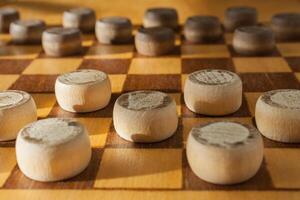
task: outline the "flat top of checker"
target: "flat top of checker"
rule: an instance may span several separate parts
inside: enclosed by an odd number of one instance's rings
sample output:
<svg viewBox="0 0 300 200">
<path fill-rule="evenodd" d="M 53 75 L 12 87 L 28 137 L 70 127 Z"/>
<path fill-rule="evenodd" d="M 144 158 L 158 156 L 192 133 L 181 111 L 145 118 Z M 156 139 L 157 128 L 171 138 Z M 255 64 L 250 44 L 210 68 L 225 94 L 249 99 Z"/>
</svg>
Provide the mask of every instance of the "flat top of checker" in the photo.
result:
<svg viewBox="0 0 300 200">
<path fill-rule="evenodd" d="M 237 76 L 233 73 L 229 71 L 223 70 L 216 70 L 218 69 L 212 70 L 209 69 L 205 70 L 201 70 L 194 72 L 189 75 L 189 79 L 194 82 L 199 84 L 208 85 L 222 85 L 231 83 L 235 80 Z"/>
<path fill-rule="evenodd" d="M 151 8 L 147 9 L 146 13 L 145 11 L 146 16 L 152 18 L 152 17 L 155 18 L 167 18 L 171 16 L 177 16 L 177 11 L 173 8 L 162 7 L 158 7 L 156 8 Z"/>
<path fill-rule="evenodd" d="M 0 15 L 2 15 L 5 14 L 3 15 L 10 14 L 14 14 L 18 12 L 16 9 L 9 7 L 3 7 L 5 8 L 1 8 L 0 11 Z"/>
<path fill-rule="evenodd" d="M 244 125 L 239 123 L 229 122 L 214 122 L 216 123 L 211 123 L 201 126 L 199 126 L 192 128 L 191 133 L 195 140 L 203 144 L 207 144 L 220 147 L 236 147 L 239 145 L 244 144 L 250 139 L 254 137 L 253 134 L 253 128 L 249 130 L 249 126 Z"/>
<path fill-rule="evenodd" d="M 221 25 L 219 20 L 218 18 L 214 16 L 204 15 L 195 15 L 197 16 L 192 16 L 188 18 L 185 25 L 189 27 L 204 27 L 208 28 L 210 27 L 214 27 L 218 25 L 220 26 Z"/>
<path fill-rule="evenodd" d="M 189 197 L 193 199 L 208 198 L 215 199 L 226 197 L 233 199 L 286 199 L 297 198 L 300 194 L 299 172 L 300 154 L 300 145 L 274 142 L 264 137 L 264 161 L 256 176 L 244 183 L 228 186 L 212 185 L 196 177 L 187 163 L 185 148 L 188 133 L 194 126 L 203 125 L 210 122 L 227 120 L 255 126 L 254 114 L 256 101 L 262 93 L 271 90 L 289 88 L 300 89 L 300 41 L 277 41 L 275 53 L 256 57 L 239 55 L 232 51 L 232 34 L 227 32 L 221 40 L 215 43 L 191 45 L 187 43 L 182 35 L 176 32 L 176 50 L 168 55 L 157 57 L 146 57 L 138 54 L 133 44 L 119 45 L 114 46 L 98 44 L 93 34 L 84 34 L 82 38 L 85 45 L 83 53 L 75 56 L 54 58 L 46 56 L 39 45 L 15 45 L 11 43 L 7 34 L 0 34 L 1 45 L 0 50 L 0 89 L 17 89 L 29 92 L 36 101 L 39 119 L 50 117 L 73 117 L 81 121 L 89 130 L 92 148 L 92 157 L 90 165 L 83 173 L 71 179 L 59 182 L 43 183 L 30 180 L 21 173 L 15 162 L 15 142 L 0 142 L 0 197 L 20 196 L 25 200 L 40 196 L 51 198 L 55 196 L 57 200 L 72 198 L 84 199 L 90 197 L 112 199 L 117 196 L 126 199 L 161 198 L 172 199 Z M 178 128 L 173 137 L 161 142 L 149 144 L 133 144 L 118 137 L 113 125 L 112 116 L 114 103 L 120 95 L 137 90 L 159 90 L 171 96 L 176 102 L 179 117 Z M 197 115 L 188 110 L 183 100 L 183 85 L 189 73 L 207 68 L 228 70 L 237 73 L 243 82 L 243 102 L 241 108 L 235 113 L 220 117 L 210 117 L 203 115 Z M 80 114 L 66 112 L 61 109 L 55 99 L 54 88 L 57 75 L 80 69 L 96 69 L 108 74 L 112 84 L 112 99 L 107 107 L 95 112 Z M 134 33 L 142 24 L 142 16 L 150 1 L 139 1 L 139 5 L 126 2 L 119 4 L 114 1 L 100 0 L 98 1 L 88 1 L 97 11 L 98 17 L 121 15 L 130 17 L 134 23 Z M 205 0 L 201 1 L 173 1 L 168 5 L 176 8 L 182 22 L 191 15 L 202 14 L 224 16 L 225 5 L 216 1 Z M 300 0 L 282 1 L 268 1 L 254 0 L 251 4 L 256 6 L 263 24 L 269 23 L 271 16 L 281 9 L 290 12 L 300 8 Z M 36 18 L 45 19 L 49 26 L 62 26 L 54 22 L 60 22 L 65 4 L 61 1 L 61 7 L 52 5 L 49 9 L 56 10 L 50 16 L 47 12 L 35 11 L 35 7 L 24 7 L 22 1 L 14 1 L 13 6 L 20 3 L 20 14 L 24 19 L 37 12 Z M 100 10 L 101 5 L 106 5 L 113 9 Z M 136 12 L 130 11 L 137 11 L 137 6 L 144 7 Z"/>
<path fill-rule="evenodd" d="M 17 20 L 13 22 L 15 24 L 24 26 L 29 27 L 44 26 L 45 26 L 45 24 L 42 20 L 36 19 L 28 19 L 26 20 Z"/>
<path fill-rule="evenodd" d="M 162 41 L 162 42 L 171 38 L 174 38 L 175 36 L 175 35 L 172 29 L 165 27 L 153 27 L 149 28 L 139 28 L 137 33 L 136 36 L 137 39 L 148 41 L 149 40 L 153 40 Z"/>
<path fill-rule="evenodd" d="M 300 109 L 300 90 L 284 89 L 280 89 L 282 90 L 277 90 L 269 91 L 263 94 L 261 98 L 262 98 L 262 100 L 270 105 L 283 108 L 292 109 Z"/>
<path fill-rule="evenodd" d="M 30 99 L 30 97 L 28 93 L 22 91 L 12 90 L 8 90 L 4 91 L 0 91 L 0 111 L 4 109 L 6 109 L 17 106 L 24 103 Z"/>
<path fill-rule="evenodd" d="M 127 93 L 120 96 L 117 101 L 118 104 L 128 109 L 138 111 L 142 111 L 155 109 L 164 107 L 169 104 L 170 104 L 172 100 L 171 97 L 164 93 L 156 91 L 134 91 L 136 92 Z"/>
<path fill-rule="evenodd" d="M 20 138 L 21 137 L 28 142 L 34 143 L 36 144 L 50 146 L 54 146 L 66 143 L 74 139 L 79 135 L 83 133 L 84 129 L 82 125 L 78 122 L 73 119 L 61 118 L 49 118 L 34 122 L 30 124 L 21 130 Z"/>
<path fill-rule="evenodd" d="M 125 26 L 131 25 L 131 23 L 129 19 L 125 17 L 117 16 L 110 16 L 112 17 L 107 17 L 99 19 L 98 21 L 108 24 L 112 25 Z"/>
<path fill-rule="evenodd" d="M 53 35 L 61 36 L 65 36 L 76 35 L 80 33 L 79 29 L 75 28 L 69 28 L 57 27 L 53 27 L 55 28 L 50 28 L 45 31 L 47 33 Z"/>
<path fill-rule="evenodd" d="M 66 11 L 68 12 L 80 15 L 88 15 L 92 13 L 94 13 L 92 9 L 83 7 L 79 7 L 77 8 L 73 8 Z"/>
<path fill-rule="evenodd" d="M 74 84 L 88 84 L 98 82 L 100 82 L 106 79 L 107 79 L 107 75 L 103 72 L 98 70 L 85 69 L 83 70 L 78 70 L 60 75 L 58 78 L 59 81 L 65 84 L 73 85 Z"/>
</svg>

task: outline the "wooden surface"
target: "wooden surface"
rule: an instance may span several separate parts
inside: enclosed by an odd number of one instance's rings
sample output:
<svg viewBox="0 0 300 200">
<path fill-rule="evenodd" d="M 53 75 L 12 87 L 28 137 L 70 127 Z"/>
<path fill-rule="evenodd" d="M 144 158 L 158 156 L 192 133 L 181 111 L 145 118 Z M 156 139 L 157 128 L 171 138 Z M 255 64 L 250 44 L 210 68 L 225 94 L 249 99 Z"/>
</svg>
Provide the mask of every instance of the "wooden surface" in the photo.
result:
<svg viewBox="0 0 300 200">
<path fill-rule="evenodd" d="M 213 121 L 228 120 L 254 124 L 254 111 L 256 100 L 261 93 L 272 89 L 287 88 L 300 88 L 300 42 L 277 42 L 277 48 L 272 55 L 261 57 L 243 57 L 233 52 L 231 44 L 232 34 L 226 33 L 221 41 L 214 44 L 189 45 L 178 32 L 175 50 L 168 56 L 149 58 L 136 53 L 133 44 L 117 46 L 99 45 L 93 35 L 84 35 L 84 52 L 80 55 L 64 58 L 50 58 L 45 55 L 40 46 L 17 46 L 11 43 L 9 35 L 0 34 L 0 89 L 15 89 L 24 90 L 32 94 L 37 104 L 39 118 L 60 116 L 77 118 L 86 125 L 89 131 L 93 150 L 92 160 L 88 168 L 81 174 L 69 180 L 52 183 L 39 183 L 26 178 L 20 171 L 16 164 L 14 142 L 0 142 L 0 199 L 117 199 L 121 198 L 126 199 L 210 199 L 300 199 L 300 145 L 277 143 L 264 138 L 265 151 L 263 164 L 257 175 L 247 182 L 231 186 L 220 186 L 207 183 L 196 177 L 188 166 L 185 153 L 185 144 L 188 133 L 194 125 Z M 112 122 L 112 110 L 114 102 L 121 93 L 140 89 L 154 89 L 166 92 L 176 100 L 178 112 L 180 116 L 179 126 L 175 135 L 169 139 L 159 143 L 149 144 L 133 144 L 125 141 L 116 135 Z M 188 110 L 183 102 L 182 89 L 187 74 L 203 68 L 220 68 L 236 72 L 242 77 L 244 89 L 243 104 L 236 113 L 223 117 L 211 117 L 196 115 Z M 181 23 L 188 16 L 194 14 L 213 14 L 222 18 L 224 10 L 229 5 L 241 5 L 245 3 L 257 7 L 260 13 L 260 21 L 266 23 L 273 13 L 281 11 L 300 11 L 300 1 L 265 1 L 188 1 L 168 0 L 162 1 L 146 0 L 137 2 L 120 0 L 98 1 L 87 0 L 80 4 L 96 8 L 98 16 L 123 15 L 132 18 L 136 28 L 140 25 L 143 12 L 147 7 L 157 5 L 172 6 L 178 9 Z M 58 74 L 77 69 L 86 69 L 88 68 L 97 69 L 108 73 L 112 84 L 113 95 L 109 106 L 102 110 L 85 114 L 72 114 L 60 109 L 55 99 L 54 90 L 54 83 Z M 22 18 L 43 18 L 52 26 L 60 24 L 62 11 L 75 6 L 81 1 L 55 1 L 19 1 L 10 5 L 20 9 Z"/>
</svg>

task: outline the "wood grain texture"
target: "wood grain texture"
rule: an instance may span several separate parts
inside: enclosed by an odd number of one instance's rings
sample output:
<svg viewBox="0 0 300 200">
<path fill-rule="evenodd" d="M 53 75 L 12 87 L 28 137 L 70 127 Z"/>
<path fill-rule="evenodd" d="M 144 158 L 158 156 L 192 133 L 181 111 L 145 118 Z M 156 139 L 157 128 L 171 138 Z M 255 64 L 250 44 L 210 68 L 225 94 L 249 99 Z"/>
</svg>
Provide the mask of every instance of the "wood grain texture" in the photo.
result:
<svg viewBox="0 0 300 200">
<path fill-rule="evenodd" d="M 0 142 L 0 199 L 12 198 L 17 199 L 91 199 L 151 199 L 155 198 L 166 199 L 259 199 L 300 199 L 299 144 L 287 144 L 275 142 L 264 137 L 265 153 L 264 162 L 258 174 L 252 179 L 242 184 L 226 187 L 209 184 L 197 178 L 190 170 L 185 157 L 185 144 L 187 136 L 193 126 L 214 121 L 235 121 L 255 125 L 254 112 L 256 100 L 262 92 L 273 89 L 286 88 L 300 88 L 300 41 L 277 42 L 275 51 L 269 56 L 247 57 L 236 54 L 231 47 L 232 34 L 226 32 L 220 40 L 210 44 L 194 45 L 187 42 L 179 30 L 176 35 L 176 47 L 170 54 L 158 57 L 149 57 L 138 54 L 133 43 L 112 46 L 99 44 L 93 34 L 84 34 L 82 38 L 84 49 L 79 55 L 54 59 L 46 56 L 40 45 L 14 45 L 9 34 L 0 34 L 0 89 L 18 89 L 30 92 L 37 104 L 39 118 L 54 117 L 74 117 L 84 123 L 89 131 L 93 149 L 92 162 L 82 174 L 66 181 L 51 183 L 41 183 L 30 180 L 21 173 L 15 162 L 14 149 L 15 141 Z M 129 17 L 134 24 L 134 34 L 141 25 L 143 13 L 146 8 L 154 6 L 171 6 L 178 10 L 181 26 L 188 16 L 199 14 L 217 15 L 223 21 L 224 10 L 229 6 L 242 4 L 256 7 L 259 13 L 259 21 L 267 26 L 271 15 L 277 12 L 300 11 L 300 1 L 294 0 L 259 1 L 239 0 L 226 1 L 218 0 L 195 0 L 179 1 L 141 0 L 138 4 L 133 0 L 126 1 L 116 0 L 107 1 L 101 0 L 96 2 L 91 0 L 84 1 L 74 0 L 58 1 L 20 0 L 9 4 L 20 10 L 22 19 L 39 18 L 46 20 L 49 27 L 59 26 L 61 22 L 62 12 L 73 7 L 82 6 L 92 7 L 96 10 L 97 18 L 116 15 Z M 112 119 L 113 105 L 120 94 L 130 91 L 150 89 L 165 91 L 175 99 L 178 113 L 180 117 L 178 129 L 172 137 L 164 141 L 151 144 L 132 144 L 118 137 L 114 129 Z M 211 117 L 195 114 L 188 110 L 184 104 L 182 90 L 187 73 L 207 68 L 216 68 L 237 72 L 242 79 L 244 92 L 242 106 L 235 114 L 219 117 Z M 112 86 L 112 99 L 106 108 L 91 113 L 79 114 L 70 113 L 61 109 L 55 100 L 54 83 L 57 75 L 74 69 L 96 69 L 108 73 Z"/>
</svg>

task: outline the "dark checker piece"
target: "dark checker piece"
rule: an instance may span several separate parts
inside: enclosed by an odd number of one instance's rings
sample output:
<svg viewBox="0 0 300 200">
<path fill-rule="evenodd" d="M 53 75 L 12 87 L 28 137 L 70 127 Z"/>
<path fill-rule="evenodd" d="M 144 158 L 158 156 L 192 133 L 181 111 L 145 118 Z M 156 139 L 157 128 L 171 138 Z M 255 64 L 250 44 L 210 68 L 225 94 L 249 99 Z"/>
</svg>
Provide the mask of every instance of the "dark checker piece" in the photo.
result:
<svg viewBox="0 0 300 200">
<path fill-rule="evenodd" d="M 259 55 L 271 53 L 274 50 L 275 46 L 275 42 L 274 35 L 271 29 L 267 28 L 268 27 L 250 26 L 244 26 L 246 27 L 241 27 L 236 29 L 234 33 L 233 40 L 233 47 L 236 52 L 243 55 Z"/>
<path fill-rule="evenodd" d="M 1 8 L 0 11 L 0 32 L 3 33 L 7 33 L 9 30 L 10 23 L 14 21 L 19 19 L 20 17 L 19 12 L 13 8 Z"/>
<path fill-rule="evenodd" d="M 234 31 L 237 28 L 243 26 L 247 26 L 256 25 L 257 23 L 257 12 L 255 8 L 249 7 L 231 7 L 227 9 L 225 13 L 224 24 L 226 30 L 230 32 Z"/>
<path fill-rule="evenodd" d="M 275 34 L 276 39 L 283 40 L 289 40 L 300 39 L 300 13 L 281 13 L 274 15 L 271 20 L 271 26 Z"/>
<path fill-rule="evenodd" d="M 184 29 L 184 34 L 186 39 L 191 42 L 196 43 L 203 43 L 208 42 L 215 41 L 221 38 L 222 34 L 223 30 L 222 32 L 221 24 L 218 18 L 213 16 L 193 16 L 188 18 L 185 24 Z"/>
<path fill-rule="evenodd" d="M 146 10 L 144 17 L 143 22 L 144 27 L 148 28 L 149 27 L 156 27 L 160 26 L 167 27 L 174 29 L 176 29 L 178 26 L 178 15 L 176 10 L 172 8 L 153 8 Z"/>
</svg>

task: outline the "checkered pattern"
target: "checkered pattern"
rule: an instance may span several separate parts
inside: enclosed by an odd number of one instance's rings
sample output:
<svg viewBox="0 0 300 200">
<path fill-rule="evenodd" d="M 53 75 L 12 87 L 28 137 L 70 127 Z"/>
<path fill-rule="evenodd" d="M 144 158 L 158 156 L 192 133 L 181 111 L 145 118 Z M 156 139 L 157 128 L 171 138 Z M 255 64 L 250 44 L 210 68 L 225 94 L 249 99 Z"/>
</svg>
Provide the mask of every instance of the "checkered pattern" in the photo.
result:
<svg viewBox="0 0 300 200">
<path fill-rule="evenodd" d="M 254 110 L 256 101 L 261 93 L 269 90 L 283 88 L 300 88 L 300 43 L 278 43 L 276 51 L 271 55 L 263 57 L 243 57 L 233 52 L 231 44 L 232 34 L 226 33 L 224 37 L 220 42 L 213 44 L 192 45 L 185 41 L 181 35 L 177 36 L 176 42 L 177 46 L 171 54 L 160 57 L 147 57 L 137 54 L 133 44 L 111 46 L 98 44 L 92 35 L 83 36 L 84 52 L 77 56 L 61 58 L 52 58 L 45 55 L 40 46 L 16 46 L 10 43 L 9 35 L 0 35 L 2 47 L 0 49 L 0 90 L 13 89 L 24 90 L 31 93 L 37 105 L 39 118 L 54 117 L 74 117 L 86 125 L 89 132 L 93 149 L 92 160 L 88 168 L 81 174 L 68 180 L 54 183 L 43 183 L 32 181 L 23 175 L 16 164 L 14 142 L 0 142 L 0 188 L 5 189 L 27 189 L 31 188 L 58 189 L 75 189 L 94 188 L 103 189 L 107 192 L 116 189 L 156 190 L 169 191 L 183 191 L 230 190 L 267 191 L 300 189 L 300 145 L 278 143 L 264 138 L 265 149 L 263 165 L 255 177 L 244 183 L 231 186 L 219 186 L 207 183 L 196 177 L 188 165 L 185 153 L 185 143 L 189 132 L 194 125 L 208 122 L 224 120 L 241 122 L 255 125 L 254 118 Z M 121 93 L 143 89 L 161 90 L 168 93 L 176 100 L 178 112 L 180 116 L 179 126 L 174 136 L 162 142 L 150 144 L 134 144 L 126 141 L 117 136 L 112 123 L 112 111 L 115 100 Z M 182 90 L 187 75 L 197 69 L 216 68 L 229 70 L 238 73 L 242 79 L 244 86 L 243 103 L 240 109 L 234 114 L 222 117 L 209 117 L 192 113 L 184 104 Z M 58 74 L 72 71 L 77 69 L 96 69 L 108 73 L 111 81 L 113 94 L 110 104 L 105 108 L 95 112 L 84 114 L 75 114 L 64 111 L 57 104 L 54 93 L 54 83 Z"/>
</svg>

